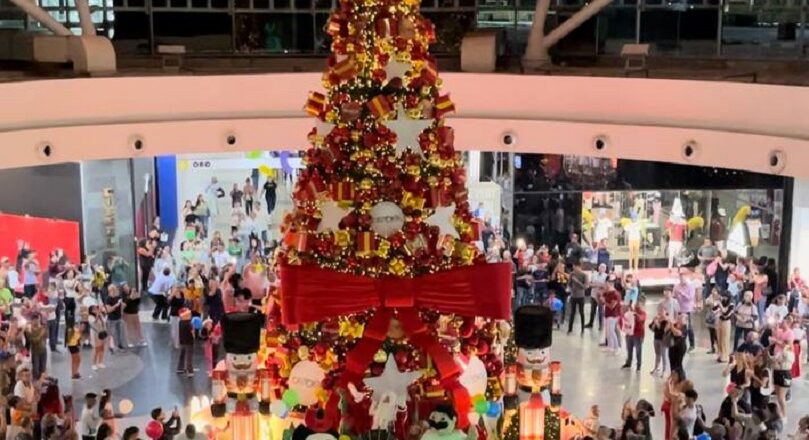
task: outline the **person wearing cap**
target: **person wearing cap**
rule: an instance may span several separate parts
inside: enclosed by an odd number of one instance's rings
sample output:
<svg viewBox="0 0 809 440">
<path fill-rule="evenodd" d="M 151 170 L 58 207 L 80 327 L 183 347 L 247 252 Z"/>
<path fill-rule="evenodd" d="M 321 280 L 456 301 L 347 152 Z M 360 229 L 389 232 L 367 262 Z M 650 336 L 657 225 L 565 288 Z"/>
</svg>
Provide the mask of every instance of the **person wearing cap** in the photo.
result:
<svg viewBox="0 0 809 440">
<path fill-rule="evenodd" d="M 93 393 L 87 393 L 85 396 L 85 404 L 82 409 L 79 421 L 79 432 L 82 437 L 82 440 L 95 440 L 98 429 L 101 422 L 101 418 L 99 413 L 96 409 L 97 394 Z"/>
<path fill-rule="evenodd" d="M 178 340 L 180 349 L 180 353 L 177 366 L 177 374 L 185 374 L 188 378 L 193 377 L 194 373 L 192 361 L 193 361 L 194 341 L 194 330 L 191 322 L 192 314 L 191 309 L 184 308 L 179 311 L 178 336 Z"/>
</svg>

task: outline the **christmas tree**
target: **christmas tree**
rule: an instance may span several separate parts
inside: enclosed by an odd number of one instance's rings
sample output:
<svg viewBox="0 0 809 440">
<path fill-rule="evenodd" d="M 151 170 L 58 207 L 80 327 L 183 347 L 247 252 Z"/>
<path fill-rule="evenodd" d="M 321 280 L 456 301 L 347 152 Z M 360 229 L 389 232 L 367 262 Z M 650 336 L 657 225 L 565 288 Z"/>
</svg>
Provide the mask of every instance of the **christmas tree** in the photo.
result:
<svg viewBox="0 0 809 440">
<path fill-rule="evenodd" d="M 453 132 L 443 119 L 455 109 L 448 95 L 441 93 L 436 61 L 427 51 L 436 33 L 431 23 L 419 14 L 419 0 L 341 0 L 326 25 L 332 48 L 323 77 L 325 93 L 311 92 L 303 109 L 315 118 L 315 128 L 308 134 L 312 145 L 306 152 L 294 193 L 294 210 L 285 216 L 283 247 L 277 258 L 282 288 L 274 294 L 267 333 L 268 363 L 276 363 L 286 406 L 325 407 L 329 413 L 340 412 L 342 431 L 360 435 L 368 430 L 361 405 L 366 395 L 377 405 L 385 392 L 393 392 L 400 406 L 410 399 L 411 422 L 428 416 L 431 401 L 450 400 L 459 414 L 459 425 L 467 424 L 467 411 L 494 414 L 503 406 L 486 404 L 499 398 L 501 386 L 492 386 L 502 372 L 502 355 L 497 349 L 497 320 L 510 317 L 510 266 L 486 263 L 474 242 L 480 238 L 470 213 L 463 162 L 453 146 Z M 314 395 L 300 388 L 302 381 L 295 375 L 316 365 L 325 372 Z M 486 374 L 470 377 L 475 365 Z M 308 375 L 306 383 L 318 382 L 318 374 Z"/>
</svg>

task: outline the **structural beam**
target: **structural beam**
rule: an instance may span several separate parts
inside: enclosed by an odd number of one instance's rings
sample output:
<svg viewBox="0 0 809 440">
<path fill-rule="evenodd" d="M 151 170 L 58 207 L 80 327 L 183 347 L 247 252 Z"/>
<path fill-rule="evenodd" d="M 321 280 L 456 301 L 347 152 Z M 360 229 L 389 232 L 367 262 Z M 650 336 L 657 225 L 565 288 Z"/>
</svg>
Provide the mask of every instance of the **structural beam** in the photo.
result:
<svg viewBox="0 0 809 440">
<path fill-rule="evenodd" d="M 83 36 L 96 36 L 96 31 L 95 26 L 92 21 L 91 13 L 89 5 L 88 0 L 75 0 L 78 13 Z"/>
<path fill-rule="evenodd" d="M 550 0 L 539 0 L 536 5 L 535 14 L 525 54 L 523 58 L 523 66 L 530 69 L 540 67 L 550 63 L 550 58 L 548 54 L 548 50 L 571 32 L 611 3 L 613 0 L 593 0 L 546 35 L 544 33 L 544 27 Z"/>
<path fill-rule="evenodd" d="M 73 34 L 67 28 L 55 19 L 47 12 L 41 8 L 34 2 L 27 0 L 9 0 L 24 11 L 30 16 L 39 22 L 53 33 L 60 36 L 70 36 Z"/>
</svg>

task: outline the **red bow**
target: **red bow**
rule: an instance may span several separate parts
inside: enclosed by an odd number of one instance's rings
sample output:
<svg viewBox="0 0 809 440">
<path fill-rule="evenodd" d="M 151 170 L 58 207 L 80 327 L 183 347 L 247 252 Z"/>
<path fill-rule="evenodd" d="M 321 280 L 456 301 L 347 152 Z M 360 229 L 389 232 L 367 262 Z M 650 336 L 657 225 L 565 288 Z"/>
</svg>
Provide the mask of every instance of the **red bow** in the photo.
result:
<svg viewBox="0 0 809 440">
<path fill-rule="evenodd" d="M 511 267 L 507 263 L 467 266 L 413 278 L 386 277 L 377 279 L 338 272 L 311 266 L 281 266 L 280 273 L 282 284 L 281 306 L 283 323 L 288 325 L 312 322 L 373 309 L 378 309 L 366 326 L 362 337 L 347 355 L 345 371 L 341 380 L 343 387 L 349 383 L 359 384 L 374 355 L 385 340 L 391 320 L 397 318 L 410 341 L 431 356 L 444 386 L 452 395 L 459 418 L 459 426 L 463 428 L 468 422 L 467 413 L 471 405 L 468 393 L 457 381 L 460 371 L 451 354 L 431 335 L 419 316 L 417 308 L 426 308 L 466 316 L 478 316 L 496 319 L 508 319 L 511 315 Z"/>
</svg>

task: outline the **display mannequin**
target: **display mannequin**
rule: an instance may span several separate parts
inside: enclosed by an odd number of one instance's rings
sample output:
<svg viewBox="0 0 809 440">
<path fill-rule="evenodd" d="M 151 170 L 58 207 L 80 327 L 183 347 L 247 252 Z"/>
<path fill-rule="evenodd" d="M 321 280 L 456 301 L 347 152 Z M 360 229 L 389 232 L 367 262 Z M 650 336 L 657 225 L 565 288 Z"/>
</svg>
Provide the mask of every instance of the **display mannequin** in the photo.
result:
<svg viewBox="0 0 809 440">
<path fill-rule="evenodd" d="M 612 220 L 608 217 L 604 208 L 600 208 L 598 212 L 598 217 L 595 222 L 593 236 L 593 243 L 597 244 L 601 242 L 601 240 L 608 240 L 610 230 L 613 226 Z"/>
<path fill-rule="evenodd" d="M 723 208 L 718 208 L 716 214 L 712 217 L 709 230 L 710 238 L 714 243 L 722 254 L 724 255 L 726 248 L 726 224 L 725 226 L 726 210 Z"/>
<path fill-rule="evenodd" d="M 680 253 L 683 248 L 687 227 L 687 223 L 684 217 L 681 200 L 678 196 L 674 201 L 672 207 L 670 217 L 665 226 L 667 230 L 669 238 L 668 245 L 668 269 L 671 270 L 674 265 L 674 260 Z"/>
<path fill-rule="evenodd" d="M 638 221 L 638 217 L 637 213 L 634 209 L 630 211 L 630 222 L 625 229 L 629 253 L 629 271 L 637 271 L 639 268 L 639 260 L 642 234 L 640 225 Z"/>
</svg>

